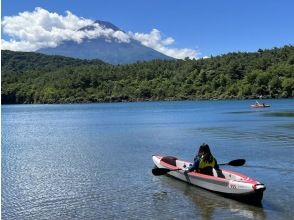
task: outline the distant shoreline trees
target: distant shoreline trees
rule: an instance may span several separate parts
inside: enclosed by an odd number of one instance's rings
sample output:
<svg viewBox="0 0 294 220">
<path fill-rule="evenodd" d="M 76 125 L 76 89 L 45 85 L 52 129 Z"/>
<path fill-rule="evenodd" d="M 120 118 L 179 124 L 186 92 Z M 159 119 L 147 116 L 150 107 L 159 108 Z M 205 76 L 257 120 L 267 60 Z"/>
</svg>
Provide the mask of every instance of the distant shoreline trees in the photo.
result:
<svg viewBox="0 0 294 220">
<path fill-rule="evenodd" d="M 3 104 L 53 103 L 79 103 L 102 102 L 130 102 L 141 101 L 174 100 L 219 99 L 251 99 L 261 96 L 265 98 L 294 98 L 294 46 L 288 45 L 281 48 L 275 48 L 267 50 L 260 50 L 254 53 L 237 52 L 205 59 L 193 60 L 170 60 L 166 61 L 158 60 L 122 65 L 111 65 L 98 60 L 87 61 L 57 56 L 51 56 L 35 53 L 2 51 L 2 88 L 1 95 Z"/>
</svg>

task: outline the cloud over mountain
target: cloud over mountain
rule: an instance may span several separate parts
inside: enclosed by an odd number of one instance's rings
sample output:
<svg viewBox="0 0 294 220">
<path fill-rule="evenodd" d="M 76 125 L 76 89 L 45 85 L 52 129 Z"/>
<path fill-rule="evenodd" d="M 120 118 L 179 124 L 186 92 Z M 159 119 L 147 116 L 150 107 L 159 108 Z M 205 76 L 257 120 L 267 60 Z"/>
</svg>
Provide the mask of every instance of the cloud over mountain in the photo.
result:
<svg viewBox="0 0 294 220">
<path fill-rule="evenodd" d="M 100 26 L 100 25 L 89 19 L 82 18 L 75 15 L 68 11 L 66 12 L 66 16 L 59 15 L 56 13 L 51 13 L 44 9 L 40 8 L 36 8 L 34 12 L 27 12 L 19 13 L 19 16 L 4 17 L 2 24 L 3 32 L 12 38 L 8 41 L 2 40 L 2 49 L 8 49 L 18 51 L 34 51 L 44 47 L 55 47 L 65 40 L 72 40 L 78 43 L 82 42 L 84 38 L 88 38 L 92 39 L 98 37 L 103 36 L 107 38 L 112 38 L 120 42 L 127 42 L 131 39 L 129 36 L 121 31 L 115 31 L 111 29 L 106 29 Z M 87 29 L 79 30 L 82 28 L 89 25 L 96 27 L 93 29 Z"/>
<path fill-rule="evenodd" d="M 60 15 L 56 13 L 48 11 L 42 8 L 35 8 L 35 10 L 31 12 L 28 11 L 20 13 L 16 16 L 5 16 L 2 21 L 2 32 L 9 37 L 9 40 L 1 39 L 2 49 L 17 51 L 35 51 L 39 49 L 49 47 L 53 48 L 61 44 L 63 41 L 70 40 L 80 43 L 85 39 L 94 39 L 99 37 L 103 37 L 109 41 L 113 40 L 120 43 L 129 43 L 133 39 L 139 41 L 143 45 L 151 48 L 168 56 L 180 59 L 187 57 L 196 58 L 199 53 L 195 50 L 186 48 L 182 49 L 178 48 L 172 48 L 171 46 L 175 41 L 173 38 L 169 37 L 162 39 L 160 31 L 154 28 L 149 34 L 143 33 L 126 33 L 120 30 L 114 30 L 100 25 L 92 20 L 77 16 L 66 10 L 66 15 Z M 91 25 L 92 28 L 83 28 Z"/>
<path fill-rule="evenodd" d="M 167 47 L 167 46 L 172 45 L 175 41 L 173 38 L 169 37 L 165 39 L 163 39 L 162 40 L 160 31 L 156 29 L 154 29 L 149 33 L 151 34 L 137 33 L 130 33 L 130 34 L 133 38 L 134 39 L 139 41 L 144 45 L 148 47 L 150 47 L 162 53 L 175 58 L 182 59 L 186 57 L 192 58 L 196 58 L 197 52 L 197 51 L 191 49 L 185 48 L 184 49 L 172 48 Z"/>
</svg>

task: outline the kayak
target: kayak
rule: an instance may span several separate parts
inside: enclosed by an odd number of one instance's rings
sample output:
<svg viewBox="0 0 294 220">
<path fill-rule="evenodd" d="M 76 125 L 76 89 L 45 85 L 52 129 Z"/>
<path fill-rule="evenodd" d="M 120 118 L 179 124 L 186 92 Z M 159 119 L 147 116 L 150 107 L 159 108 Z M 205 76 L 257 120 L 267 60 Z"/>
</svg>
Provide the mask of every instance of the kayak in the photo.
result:
<svg viewBox="0 0 294 220">
<path fill-rule="evenodd" d="M 192 163 L 187 161 L 177 159 L 176 157 L 170 156 L 164 156 L 153 155 L 152 158 L 156 168 L 155 169 L 161 168 L 165 168 L 171 170 L 167 174 L 178 179 L 201 188 L 223 195 L 223 196 L 231 198 L 251 204 L 261 204 L 262 199 L 264 190 L 266 189 L 265 185 L 245 175 L 238 173 L 222 169 L 217 170 L 213 169 L 213 176 L 203 174 L 195 172 L 184 173 L 184 170 L 188 167 L 192 165 Z"/>
<path fill-rule="evenodd" d="M 270 105 L 266 104 L 254 104 L 250 106 L 253 108 L 263 108 L 270 107 Z"/>
</svg>

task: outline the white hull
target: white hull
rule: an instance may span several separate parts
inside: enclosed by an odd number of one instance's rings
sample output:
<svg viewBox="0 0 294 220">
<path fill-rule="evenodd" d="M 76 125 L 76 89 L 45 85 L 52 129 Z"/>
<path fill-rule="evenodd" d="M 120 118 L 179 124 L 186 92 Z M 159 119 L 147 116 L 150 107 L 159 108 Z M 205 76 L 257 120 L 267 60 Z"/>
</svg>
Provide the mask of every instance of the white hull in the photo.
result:
<svg viewBox="0 0 294 220">
<path fill-rule="evenodd" d="M 191 163 L 186 161 L 175 159 L 172 163 L 168 163 L 162 160 L 163 156 L 153 156 L 153 160 L 156 167 L 160 168 L 177 169 L 179 168 L 184 170 L 171 171 L 167 174 L 176 178 L 202 188 L 231 197 L 242 200 L 242 199 L 247 200 L 251 203 L 258 203 L 262 200 L 263 191 L 265 190 L 265 186 L 261 183 L 246 176 L 245 175 L 225 170 L 213 171 L 214 176 L 206 175 L 194 172 L 190 172 L 186 174 L 184 172 L 185 167 L 188 167 Z"/>
</svg>

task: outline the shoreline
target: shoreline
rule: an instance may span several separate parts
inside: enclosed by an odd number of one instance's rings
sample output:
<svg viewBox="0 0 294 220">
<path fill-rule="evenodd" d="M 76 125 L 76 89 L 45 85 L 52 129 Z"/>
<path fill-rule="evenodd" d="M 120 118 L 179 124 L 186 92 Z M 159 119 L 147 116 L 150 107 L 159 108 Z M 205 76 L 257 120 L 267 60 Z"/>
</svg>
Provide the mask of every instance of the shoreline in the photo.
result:
<svg viewBox="0 0 294 220">
<path fill-rule="evenodd" d="M 288 97 L 286 98 L 265 98 L 261 99 L 257 98 L 239 98 L 223 99 L 219 98 L 203 99 L 166 99 L 162 100 L 152 99 L 144 99 L 130 100 L 110 101 L 104 101 L 92 102 L 88 101 L 84 102 L 58 102 L 38 103 L 1 103 L 1 105 L 55 105 L 74 104 L 101 104 L 120 103 L 142 103 L 147 102 L 145 103 L 152 102 L 175 102 L 192 101 L 190 102 L 197 101 L 233 101 L 252 100 L 257 100 L 261 102 L 262 102 L 263 99 L 264 101 L 271 100 L 281 100 L 285 99 L 289 100 L 294 99 L 294 97 Z"/>
</svg>

